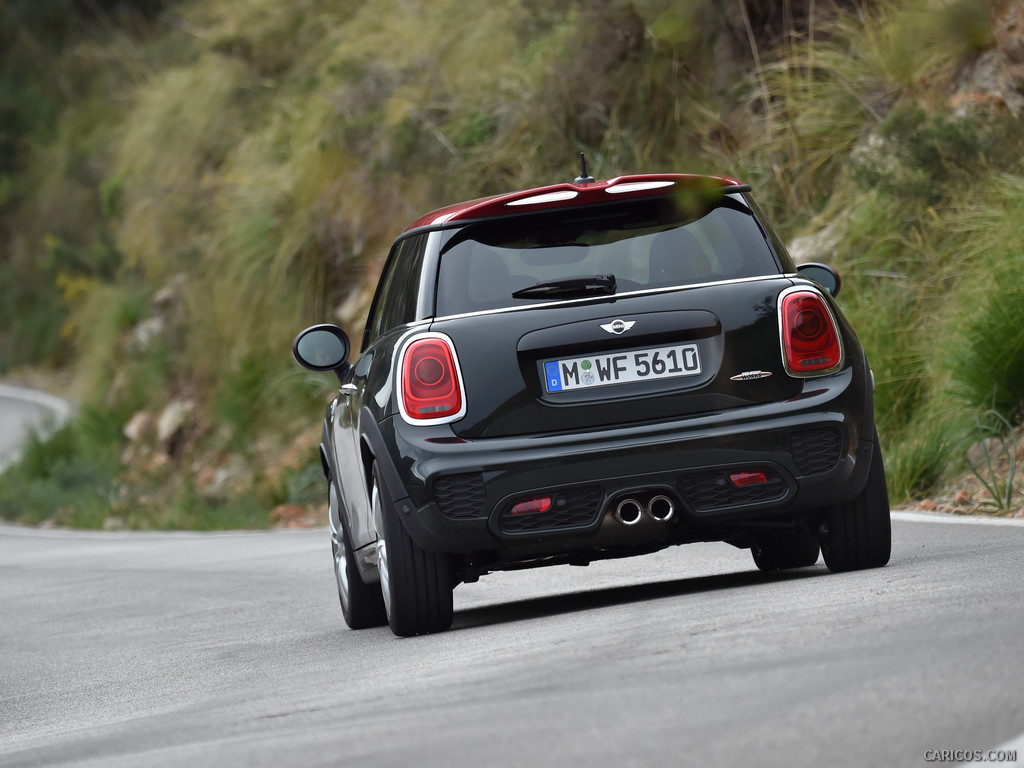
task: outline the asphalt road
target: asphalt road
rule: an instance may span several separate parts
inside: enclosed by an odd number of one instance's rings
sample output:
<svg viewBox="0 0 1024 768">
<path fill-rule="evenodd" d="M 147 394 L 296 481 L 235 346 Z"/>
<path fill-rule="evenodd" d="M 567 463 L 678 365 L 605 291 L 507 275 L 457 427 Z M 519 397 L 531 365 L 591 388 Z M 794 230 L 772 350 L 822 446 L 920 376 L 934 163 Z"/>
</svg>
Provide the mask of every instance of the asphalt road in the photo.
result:
<svg viewBox="0 0 1024 768">
<path fill-rule="evenodd" d="M 749 554 L 720 544 L 689 545 L 642 558 L 495 575 L 457 589 L 455 628 L 441 635 L 398 640 L 386 628 L 356 632 L 345 629 L 337 602 L 326 530 L 212 534 L 104 533 L 0 527 L 0 766 L 564 766 L 923 766 L 940 750 L 987 750 L 1008 744 L 1024 752 L 1024 526 L 951 524 L 897 516 L 892 564 L 884 569 L 834 576 L 821 565 L 785 576 L 754 571 Z"/>
</svg>

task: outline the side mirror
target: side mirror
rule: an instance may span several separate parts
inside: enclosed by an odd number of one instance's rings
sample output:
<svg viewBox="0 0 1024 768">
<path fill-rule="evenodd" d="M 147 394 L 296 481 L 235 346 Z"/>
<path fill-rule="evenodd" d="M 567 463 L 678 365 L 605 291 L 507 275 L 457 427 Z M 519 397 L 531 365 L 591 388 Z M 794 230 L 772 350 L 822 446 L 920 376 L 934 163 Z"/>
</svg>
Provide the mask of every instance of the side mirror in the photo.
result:
<svg viewBox="0 0 1024 768">
<path fill-rule="evenodd" d="M 299 333 L 293 342 L 292 351 L 295 360 L 303 367 L 316 372 L 335 371 L 340 376 L 348 364 L 348 359 L 351 347 L 346 333 L 340 328 L 331 324 L 321 324 L 306 329 Z"/>
<path fill-rule="evenodd" d="M 820 263 L 809 263 L 798 266 L 797 271 L 803 276 L 817 283 L 834 297 L 838 296 L 842 283 L 841 279 L 837 271 L 832 267 L 828 265 Z"/>
</svg>

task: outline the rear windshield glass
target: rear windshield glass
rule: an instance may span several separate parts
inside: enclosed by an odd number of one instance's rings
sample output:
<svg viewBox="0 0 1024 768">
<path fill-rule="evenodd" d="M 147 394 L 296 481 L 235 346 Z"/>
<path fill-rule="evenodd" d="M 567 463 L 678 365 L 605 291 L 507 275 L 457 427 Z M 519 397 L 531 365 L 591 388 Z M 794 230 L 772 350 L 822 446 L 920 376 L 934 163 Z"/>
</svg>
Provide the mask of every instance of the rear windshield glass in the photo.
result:
<svg viewBox="0 0 1024 768">
<path fill-rule="evenodd" d="M 615 275 L 616 293 L 780 273 L 763 231 L 746 205 L 723 195 L 710 198 L 693 193 L 669 197 L 647 198 L 587 208 L 567 208 L 472 224 L 451 233 L 442 247 L 439 270 L 436 314 L 441 316 L 549 301 L 544 295 L 515 299 L 512 293 L 539 283 L 598 275 Z"/>
</svg>

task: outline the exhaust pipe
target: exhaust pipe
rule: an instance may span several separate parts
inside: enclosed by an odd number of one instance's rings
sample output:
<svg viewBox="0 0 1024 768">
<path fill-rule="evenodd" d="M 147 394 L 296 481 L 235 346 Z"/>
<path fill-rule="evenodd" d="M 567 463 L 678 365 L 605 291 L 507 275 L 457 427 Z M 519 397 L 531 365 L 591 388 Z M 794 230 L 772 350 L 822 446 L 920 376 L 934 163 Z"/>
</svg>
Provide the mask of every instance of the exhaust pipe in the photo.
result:
<svg viewBox="0 0 1024 768">
<path fill-rule="evenodd" d="M 652 498 L 649 502 L 646 509 L 649 516 L 656 521 L 661 522 L 665 522 L 671 519 L 674 514 L 674 503 L 670 498 L 664 495 L 659 495 Z"/>
<path fill-rule="evenodd" d="M 631 526 L 640 522 L 642 516 L 643 508 L 637 500 L 631 498 L 627 498 L 620 502 L 615 509 L 614 515 L 617 520 L 624 525 Z"/>
</svg>

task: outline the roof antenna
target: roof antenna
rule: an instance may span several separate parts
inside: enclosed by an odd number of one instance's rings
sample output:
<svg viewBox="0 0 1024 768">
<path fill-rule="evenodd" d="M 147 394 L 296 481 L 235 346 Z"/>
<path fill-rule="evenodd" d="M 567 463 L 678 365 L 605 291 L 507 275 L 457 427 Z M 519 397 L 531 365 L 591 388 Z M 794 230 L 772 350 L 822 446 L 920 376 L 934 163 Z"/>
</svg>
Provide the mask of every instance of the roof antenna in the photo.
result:
<svg viewBox="0 0 1024 768">
<path fill-rule="evenodd" d="M 585 184 L 594 183 L 595 179 L 588 175 L 584 153 L 580 151 L 579 156 L 581 168 L 581 175 L 574 180 L 574 184 Z"/>
</svg>

